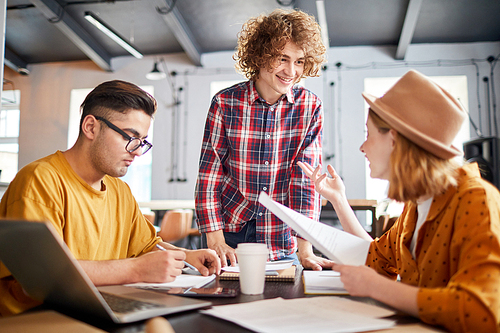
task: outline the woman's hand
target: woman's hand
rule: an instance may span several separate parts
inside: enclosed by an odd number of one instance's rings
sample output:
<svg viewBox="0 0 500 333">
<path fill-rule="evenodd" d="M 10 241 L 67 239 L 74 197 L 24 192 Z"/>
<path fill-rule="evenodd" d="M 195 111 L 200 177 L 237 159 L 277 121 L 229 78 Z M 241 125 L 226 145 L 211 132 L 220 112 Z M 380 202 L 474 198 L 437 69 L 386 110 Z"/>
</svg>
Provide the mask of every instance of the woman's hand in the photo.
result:
<svg viewBox="0 0 500 333">
<path fill-rule="evenodd" d="M 348 265 L 334 264 L 332 269 L 340 273 L 341 280 L 345 288 L 351 296 L 365 297 L 369 297 L 386 304 L 394 308 L 405 312 L 418 318 L 419 312 L 418 313 L 417 295 L 420 288 L 395 281 L 379 274 L 372 268 L 365 266 L 352 266 Z"/>
<path fill-rule="evenodd" d="M 334 168 L 329 164 L 327 168 L 331 176 L 327 178 L 327 174 L 321 174 L 321 166 L 317 166 L 315 169 L 307 163 L 303 162 L 296 162 L 304 172 L 314 183 L 316 191 L 325 198 L 331 202 L 343 227 L 344 231 L 370 241 L 372 240 L 371 236 L 364 230 L 350 206 L 345 193 L 345 186 L 340 176 L 336 172 Z"/>
<path fill-rule="evenodd" d="M 327 168 L 331 176 L 330 178 L 326 173 L 321 175 L 321 164 L 314 168 L 306 162 L 296 162 L 299 166 L 308 177 L 313 181 L 315 186 L 315 190 L 325 198 L 332 202 L 336 202 L 341 197 L 345 197 L 345 186 L 342 180 L 335 170 L 330 164 Z"/>
<path fill-rule="evenodd" d="M 373 269 L 369 267 L 365 266 L 353 266 L 349 265 L 333 264 L 332 270 L 336 271 L 340 273 L 342 283 L 351 296 L 368 297 L 373 297 L 372 293 L 373 287 L 379 279 L 385 279 L 385 277 L 381 276 Z"/>
</svg>

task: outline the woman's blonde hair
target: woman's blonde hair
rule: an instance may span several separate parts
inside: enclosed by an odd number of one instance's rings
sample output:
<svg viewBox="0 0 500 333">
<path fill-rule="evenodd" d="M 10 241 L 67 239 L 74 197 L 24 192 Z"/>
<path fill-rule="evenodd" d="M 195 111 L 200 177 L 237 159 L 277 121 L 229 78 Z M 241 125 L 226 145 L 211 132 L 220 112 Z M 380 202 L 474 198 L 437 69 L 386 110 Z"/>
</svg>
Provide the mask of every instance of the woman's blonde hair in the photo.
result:
<svg viewBox="0 0 500 333">
<path fill-rule="evenodd" d="M 276 61 L 282 56 L 282 52 L 287 42 L 291 41 L 303 50 L 305 57 L 304 70 L 301 78 L 309 76 L 317 76 L 322 64 L 326 61 L 326 49 L 321 38 L 320 27 L 312 16 L 298 10 L 284 10 L 278 9 L 269 14 L 249 19 L 243 26 L 238 36 L 238 46 L 233 58 L 236 62 L 235 68 L 248 79 L 255 81 L 258 77 L 261 69 L 273 69 L 276 65 Z"/>
<path fill-rule="evenodd" d="M 416 202 L 418 198 L 427 195 L 435 196 L 444 192 L 451 186 L 457 186 L 458 166 L 458 162 L 453 159 L 442 159 L 432 154 L 421 148 L 397 132 L 396 133 L 394 147 L 390 159 L 390 173 L 388 197 L 401 202 L 405 202 L 409 201 Z M 387 133 L 392 128 L 383 120 L 370 108 L 369 116 L 379 131 L 383 133 Z"/>
</svg>

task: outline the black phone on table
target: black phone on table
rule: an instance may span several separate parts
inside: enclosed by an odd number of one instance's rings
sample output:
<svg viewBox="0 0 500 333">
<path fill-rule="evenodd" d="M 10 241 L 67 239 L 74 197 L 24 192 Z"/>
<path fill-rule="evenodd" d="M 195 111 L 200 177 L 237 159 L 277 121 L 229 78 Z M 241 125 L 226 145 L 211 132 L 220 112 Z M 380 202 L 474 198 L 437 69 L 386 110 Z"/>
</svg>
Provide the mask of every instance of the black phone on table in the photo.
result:
<svg viewBox="0 0 500 333">
<path fill-rule="evenodd" d="M 234 297 L 238 295 L 237 289 L 231 288 L 220 287 L 204 288 L 186 288 L 175 287 L 171 288 L 147 288 L 150 290 L 167 294 L 172 295 L 184 296 L 193 297 Z"/>
</svg>

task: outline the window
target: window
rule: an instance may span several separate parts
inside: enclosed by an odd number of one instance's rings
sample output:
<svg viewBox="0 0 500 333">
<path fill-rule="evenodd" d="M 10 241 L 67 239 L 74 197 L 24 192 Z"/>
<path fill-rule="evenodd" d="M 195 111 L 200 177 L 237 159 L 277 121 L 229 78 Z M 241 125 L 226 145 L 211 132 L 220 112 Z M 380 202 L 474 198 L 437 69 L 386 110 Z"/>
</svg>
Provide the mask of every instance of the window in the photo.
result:
<svg viewBox="0 0 500 333">
<path fill-rule="evenodd" d="M 15 176 L 18 170 L 18 152 L 19 148 L 18 144 L 20 115 L 19 105 L 20 97 L 20 90 L 8 90 L 2 92 L 2 100 L 0 114 L 0 182 L 5 183 L 9 183 Z"/>
<path fill-rule="evenodd" d="M 467 111 L 468 109 L 467 77 L 463 75 L 457 76 L 433 76 L 431 79 L 446 90 L 460 102 Z M 372 179 L 370 175 L 369 163 L 365 160 L 366 180 L 366 197 L 369 199 L 376 199 L 380 201 L 387 198 L 387 194 L 388 180 Z M 395 84 L 399 77 L 387 77 L 383 78 L 366 78 L 364 82 L 365 91 L 375 96 L 381 96 Z M 469 123 L 467 117 L 462 126 L 453 143 L 454 146 L 463 151 L 463 142 L 470 140 Z M 365 121 L 368 113 L 368 105 L 365 101 Z"/>
<path fill-rule="evenodd" d="M 149 201 L 151 200 L 151 187 L 152 165 L 152 158 L 154 146 L 149 152 L 139 158 L 136 158 L 130 167 L 129 167 L 126 175 L 121 178 L 128 184 L 135 198 L 138 202 Z M 87 95 L 93 89 L 73 89 L 71 93 L 68 136 L 68 148 L 72 147 L 76 141 L 79 131 L 79 126 L 81 115 L 80 110 L 80 106 Z M 142 89 L 154 96 L 154 86 L 141 86 Z M 153 129 L 154 121 L 153 121 L 149 130 L 148 137 L 148 141 L 153 143 Z"/>
<path fill-rule="evenodd" d="M 210 84 L 210 99 L 212 99 L 215 94 L 224 89 L 232 86 L 235 84 L 242 82 L 242 80 L 230 80 L 228 81 L 212 81 Z"/>
</svg>

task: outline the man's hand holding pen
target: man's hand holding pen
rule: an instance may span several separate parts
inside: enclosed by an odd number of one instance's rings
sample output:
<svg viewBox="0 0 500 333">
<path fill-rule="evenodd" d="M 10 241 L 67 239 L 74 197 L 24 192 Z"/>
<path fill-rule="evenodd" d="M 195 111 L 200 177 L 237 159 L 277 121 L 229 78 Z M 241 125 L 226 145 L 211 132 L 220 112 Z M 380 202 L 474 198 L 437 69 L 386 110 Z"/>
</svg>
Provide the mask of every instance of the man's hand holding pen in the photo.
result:
<svg viewBox="0 0 500 333">
<path fill-rule="evenodd" d="M 199 271 L 201 275 L 206 276 L 213 274 L 220 274 L 221 268 L 221 263 L 219 258 L 216 252 L 212 250 L 208 249 L 201 249 L 199 250 L 187 250 L 183 251 L 185 254 L 185 258 L 184 262 L 185 266 L 195 270 Z M 169 251 L 159 244 L 155 246 L 162 251 Z"/>
</svg>

